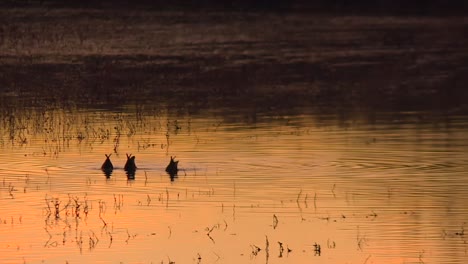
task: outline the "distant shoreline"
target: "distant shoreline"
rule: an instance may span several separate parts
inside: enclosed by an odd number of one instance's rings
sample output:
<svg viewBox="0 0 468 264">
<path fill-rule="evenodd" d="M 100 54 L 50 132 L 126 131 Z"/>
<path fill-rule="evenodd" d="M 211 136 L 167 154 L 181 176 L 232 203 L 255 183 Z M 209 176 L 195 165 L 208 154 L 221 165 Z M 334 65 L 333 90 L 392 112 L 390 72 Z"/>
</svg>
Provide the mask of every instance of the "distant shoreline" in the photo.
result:
<svg viewBox="0 0 468 264">
<path fill-rule="evenodd" d="M 242 12 L 168 12 L 79 9 L 24 9 L 0 10 L 1 33 L 0 44 L 0 98 L 6 107 L 11 99 L 28 100 L 35 104 L 52 102 L 90 105 L 103 104 L 152 103 L 161 101 L 185 104 L 193 103 L 208 107 L 227 104 L 252 106 L 271 109 L 313 106 L 411 110 L 443 109 L 458 112 L 468 112 L 468 69 L 466 65 L 468 50 L 467 20 L 462 17 L 432 17 L 356 16 L 293 14 Z"/>
<path fill-rule="evenodd" d="M 468 2 L 461 0 L 453 0 L 449 1 L 439 0 L 429 0 L 422 3 L 417 1 L 395 0 L 371 1 L 373 0 L 358 0 L 354 1 L 344 0 L 335 1 L 319 0 L 315 1 L 301 0 L 211 0 L 192 1 L 176 0 L 171 1 L 159 0 L 139 0 L 133 1 L 113 0 L 87 0 L 75 1 L 71 0 L 67 1 L 59 0 L 36 0 L 22 1 L 11 0 L 0 2 L 0 7 L 5 8 L 32 8 L 36 7 L 49 8 L 80 8 L 103 9 L 143 10 L 160 11 L 218 11 L 229 12 L 233 11 L 270 12 L 286 13 L 293 12 L 301 12 L 321 14 L 346 15 L 404 15 L 441 16 L 466 15 L 468 11 Z"/>
</svg>

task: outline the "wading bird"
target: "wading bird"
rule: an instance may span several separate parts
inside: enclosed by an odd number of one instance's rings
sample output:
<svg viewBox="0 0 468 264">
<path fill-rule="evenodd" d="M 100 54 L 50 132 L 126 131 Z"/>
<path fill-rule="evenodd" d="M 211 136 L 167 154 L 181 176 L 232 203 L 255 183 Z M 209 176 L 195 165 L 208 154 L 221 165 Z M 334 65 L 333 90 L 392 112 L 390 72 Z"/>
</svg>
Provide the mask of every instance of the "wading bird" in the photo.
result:
<svg viewBox="0 0 468 264">
<path fill-rule="evenodd" d="M 110 159 L 110 157 L 112 154 L 107 155 L 105 153 L 106 159 L 103 164 L 102 163 L 101 169 L 104 173 L 107 176 L 105 177 L 110 177 L 112 173 L 113 169 L 113 165 Z"/>
<path fill-rule="evenodd" d="M 172 181 L 177 175 L 178 171 L 178 162 L 180 161 L 175 161 L 175 157 L 172 157 L 172 155 L 169 163 L 166 168 L 166 172 L 170 175 Z"/>
<path fill-rule="evenodd" d="M 125 163 L 124 169 L 126 172 L 128 180 L 129 179 L 134 179 L 135 177 L 135 172 L 137 168 L 136 164 L 135 163 L 135 156 L 132 156 L 132 154 L 126 154 L 127 158 L 126 165 Z"/>
<path fill-rule="evenodd" d="M 130 154 L 126 154 L 127 158 L 126 165 L 125 163 L 124 170 L 127 171 L 134 171 L 138 168 L 137 167 L 135 163 L 135 156 L 133 156 Z"/>
</svg>

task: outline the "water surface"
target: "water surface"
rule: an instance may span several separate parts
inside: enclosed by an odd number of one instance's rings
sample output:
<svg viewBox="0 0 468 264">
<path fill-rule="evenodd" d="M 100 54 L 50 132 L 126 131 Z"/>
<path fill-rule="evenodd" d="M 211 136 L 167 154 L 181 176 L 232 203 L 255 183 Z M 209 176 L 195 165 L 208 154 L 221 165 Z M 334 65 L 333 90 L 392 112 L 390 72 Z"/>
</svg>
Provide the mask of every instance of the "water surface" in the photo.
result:
<svg viewBox="0 0 468 264">
<path fill-rule="evenodd" d="M 467 218 L 468 125 L 466 93 L 467 20 L 463 17 L 353 16 L 308 13 L 191 11 L 54 8 L 39 7 L 32 8 L 5 8 L 0 11 L 0 150 L 0 260 L 7 263 L 369 263 L 465 263 L 468 259 L 465 232 Z M 130 180 L 123 170 L 127 154 L 135 155 L 138 168 Z M 164 171 L 172 155 L 180 161 L 178 177 L 171 177 Z M 109 178 L 99 169 L 109 153 L 115 168 Z"/>
<path fill-rule="evenodd" d="M 356 117 L 343 120 L 334 115 L 311 113 L 290 116 L 257 113 L 255 122 L 248 122 L 239 114 L 221 115 L 215 111 L 192 115 L 173 115 L 161 110 L 136 112 L 131 106 L 119 112 L 95 110 L 53 110 L 42 112 L 44 119 L 39 127 L 35 119 L 26 118 L 32 111 L 15 115 L 15 130 L 2 129 L 2 160 L 7 160 L 1 171 L 1 248 L 3 261 L 34 263 L 92 262 L 235 263 L 301 263 L 313 261 L 324 263 L 409 263 L 463 263 L 468 257 L 464 231 L 466 220 L 467 121 L 465 116 L 435 116 L 428 113 L 378 113 L 369 118 Z M 134 180 L 129 180 L 124 172 L 125 152 L 135 155 L 138 168 Z M 163 171 L 171 156 L 177 156 L 181 170 L 173 180 Z M 116 168 L 108 179 L 100 169 L 105 153 L 112 153 L 111 159 Z"/>
</svg>

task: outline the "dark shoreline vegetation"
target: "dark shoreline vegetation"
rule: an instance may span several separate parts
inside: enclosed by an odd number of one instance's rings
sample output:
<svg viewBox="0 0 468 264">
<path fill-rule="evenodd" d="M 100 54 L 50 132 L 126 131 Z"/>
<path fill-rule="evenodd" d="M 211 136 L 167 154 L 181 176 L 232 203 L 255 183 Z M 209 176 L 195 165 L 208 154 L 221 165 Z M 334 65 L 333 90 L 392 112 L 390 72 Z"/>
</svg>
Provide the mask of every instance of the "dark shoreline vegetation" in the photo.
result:
<svg viewBox="0 0 468 264">
<path fill-rule="evenodd" d="M 241 11 L 280 12 L 309 12 L 318 13 L 351 14 L 359 14 L 424 15 L 464 15 L 468 9 L 468 4 L 462 0 L 453 0 L 449 1 L 441 0 L 428 0 L 423 2 L 400 0 L 335 0 L 331 1 L 327 0 L 221 0 L 203 0 L 195 1 L 175 0 L 171 1 L 159 0 L 136 0 L 132 1 L 116 0 L 83 0 L 79 1 L 69 0 L 7 0 L 0 3 L 0 7 L 13 8 L 28 8 L 35 7 L 58 8 L 124 9 L 135 8 L 146 10 L 159 11 L 172 11 L 176 10 L 195 11 Z"/>
<path fill-rule="evenodd" d="M 0 101 L 3 108 L 50 105 L 61 107 L 69 104 L 84 107 L 117 107 L 128 104 L 155 105 L 163 102 L 172 107 L 192 108 L 196 111 L 221 107 L 227 107 L 257 111 L 290 111 L 297 108 L 332 109 L 360 109 L 375 111 L 440 111 L 446 113 L 468 113 L 468 69 L 466 65 L 468 50 L 468 21 L 463 17 L 419 17 L 318 15 L 291 12 L 287 14 L 250 12 L 182 12 L 174 11 L 160 12 L 139 10 L 63 8 L 40 8 L 13 8 L 0 10 Z"/>
</svg>

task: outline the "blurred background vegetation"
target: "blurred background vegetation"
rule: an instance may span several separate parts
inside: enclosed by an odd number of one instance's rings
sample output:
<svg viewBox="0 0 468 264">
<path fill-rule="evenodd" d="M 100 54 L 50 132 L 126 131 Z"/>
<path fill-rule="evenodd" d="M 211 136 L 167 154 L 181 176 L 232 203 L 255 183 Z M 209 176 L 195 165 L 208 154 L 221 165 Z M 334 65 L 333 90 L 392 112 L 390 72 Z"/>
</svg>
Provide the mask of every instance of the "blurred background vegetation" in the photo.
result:
<svg viewBox="0 0 468 264">
<path fill-rule="evenodd" d="M 7 0 L 1 2 L 0 6 L 7 7 L 27 7 L 36 6 L 59 7 L 103 8 L 120 8 L 137 7 L 152 8 L 160 10 L 195 9 L 240 10 L 262 10 L 266 11 L 270 10 L 283 11 L 305 11 L 343 13 L 382 13 L 405 14 L 433 14 L 446 15 L 457 14 L 464 15 L 468 10 L 468 2 L 461 0 L 453 0 L 449 1 L 441 0 L 416 1 L 396 0 L 335 0 L 331 1 L 325 0 L 200 0 L 196 1 L 176 0 L 171 1 L 157 0 L 144 0 L 128 1 L 118 0 L 114 1 L 110 0 L 83 0 L 79 1 L 69 0 Z"/>
<path fill-rule="evenodd" d="M 253 1 L 241 0 L 223 1 L 205 0 L 188 3 L 184 1 L 121 1 L 2 1 L 0 13 L 0 99 L 3 107 L 14 104 L 24 105 L 77 104 L 87 106 L 137 104 L 154 104 L 162 101 L 177 105 L 192 105 L 201 108 L 231 105 L 236 108 L 287 109 L 298 107 L 352 108 L 394 110 L 428 110 L 437 109 L 457 113 L 468 111 L 468 66 L 468 21 L 462 16 L 453 16 L 466 10 L 465 1 L 427 1 L 422 5 L 412 1 Z"/>
</svg>

